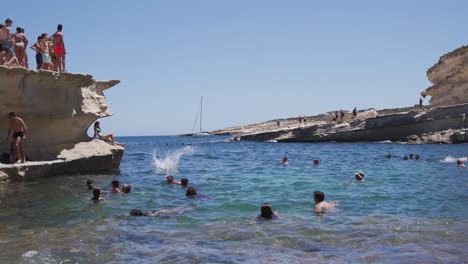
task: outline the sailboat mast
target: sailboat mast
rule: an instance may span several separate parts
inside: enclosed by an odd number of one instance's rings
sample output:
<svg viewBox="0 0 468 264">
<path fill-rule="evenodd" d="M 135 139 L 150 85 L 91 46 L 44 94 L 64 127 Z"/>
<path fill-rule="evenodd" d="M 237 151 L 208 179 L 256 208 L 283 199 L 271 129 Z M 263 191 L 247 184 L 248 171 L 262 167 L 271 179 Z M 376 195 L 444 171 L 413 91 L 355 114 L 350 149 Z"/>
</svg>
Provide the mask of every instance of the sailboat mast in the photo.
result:
<svg viewBox="0 0 468 264">
<path fill-rule="evenodd" d="M 203 96 L 201 96 L 201 102 L 200 106 L 201 104 L 200 113 L 200 134 L 202 131 L 202 124 L 203 108 Z"/>
</svg>

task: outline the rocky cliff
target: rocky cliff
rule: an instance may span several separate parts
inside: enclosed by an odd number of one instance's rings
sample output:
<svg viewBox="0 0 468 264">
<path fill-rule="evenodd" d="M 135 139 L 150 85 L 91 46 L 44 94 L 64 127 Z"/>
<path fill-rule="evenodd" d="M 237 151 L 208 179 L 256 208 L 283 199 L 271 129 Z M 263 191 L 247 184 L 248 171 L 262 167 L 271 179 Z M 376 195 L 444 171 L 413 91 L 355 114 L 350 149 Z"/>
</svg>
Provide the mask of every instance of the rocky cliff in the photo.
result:
<svg viewBox="0 0 468 264">
<path fill-rule="evenodd" d="M 0 66 L 0 131 L 6 135 L 8 124 L 7 113 L 14 112 L 25 121 L 28 128 L 27 138 L 24 142 L 25 154 L 32 160 L 51 160 L 56 159 L 58 154 L 65 149 L 70 149 L 80 142 L 91 140 L 87 135 L 88 127 L 97 119 L 111 115 L 102 91 L 120 83 L 116 80 L 108 81 L 95 81 L 91 75 L 67 73 L 58 73 L 47 71 L 34 71 L 21 68 L 9 68 Z M 0 145 L 0 152 L 9 152 L 9 147 L 6 142 Z"/>
<path fill-rule="evenodd" d="M 464 46 L 440 57 L 439 61 L 426 72 L 429 79 L 434 85 L 421 92 L 422 96 L 431 96 L 430 103 L 431 107 L 445 106 L 468 103 L 468 46 Z"/>
</svg>

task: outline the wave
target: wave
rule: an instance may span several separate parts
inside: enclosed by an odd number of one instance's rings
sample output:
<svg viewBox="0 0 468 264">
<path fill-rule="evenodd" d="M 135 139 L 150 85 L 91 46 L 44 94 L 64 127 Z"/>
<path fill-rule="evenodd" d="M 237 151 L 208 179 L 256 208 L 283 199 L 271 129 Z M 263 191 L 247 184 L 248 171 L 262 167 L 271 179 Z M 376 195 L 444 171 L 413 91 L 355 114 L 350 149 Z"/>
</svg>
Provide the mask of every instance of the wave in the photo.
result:
<svg viewBox="0 0 468 264">
<path fill-rule="evenodd" d="M 444 160 L 440 160 L 440 162 L 445 163 L 454 163 L 458 160 L 460 160 L 464 162 L 468 161 L 468 157 L 463 157 L 457 158 L 450 156 L 446 156 Z"/>
<path fill-rule="evenodd" d="M 156 150 L 153 151 L 153 155 L 154 165 L 156 170 L 156 174 L 161 174 L 172 175 L 177 173 L 178 169 L 179 162 L 181 157 L 184 155 L 192 154 L 193 150 L 191 146 L 186 146 L 185 148 L 179 149 L 175 151 L 166 153 L 165 157 L 158 158 L 157 153 L 156 155 Z"/>
</svg>

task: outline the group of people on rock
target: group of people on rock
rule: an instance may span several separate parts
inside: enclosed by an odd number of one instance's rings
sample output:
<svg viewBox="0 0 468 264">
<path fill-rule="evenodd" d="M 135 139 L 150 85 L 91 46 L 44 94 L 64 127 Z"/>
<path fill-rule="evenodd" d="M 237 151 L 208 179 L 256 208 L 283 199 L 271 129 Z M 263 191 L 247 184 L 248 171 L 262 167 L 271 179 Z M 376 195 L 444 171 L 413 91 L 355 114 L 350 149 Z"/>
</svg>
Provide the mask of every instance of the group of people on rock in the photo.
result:
<svg viewBox="0 0 468 264">
<path fill-rule="evenodd" d="M 119 181 L 115 179 L 111 181 L 111 187 L 110 192 L 113 193 L 121 193 L 125 196 L 127 196 L 131 191 L 131 185 L 129 184 L 123 184 L 122 189 L 120 189 L 119 185 Z M 89 199 L 95 202 L 98 202 L 104 200 L 104 199 L 100 197 L 101 195 L 101 188 L 94 185 L 94 181 L 92 180 L 87 180 L 86 183 L 88 190 L 92 190 L 92 192 L 93 196 Z"/>
<path fill-rule="evenodd" d="M 335 111 L 334 116 L 333 114 L 332 120 L 335 122 L 339 122 L 341 123 L 345 121 L 345 113 L 342 109 L 339 111 Z M 352 111 L 353 119 L 356 119 L 357 117 L 357 108 L 355 107 Z"/>
<path fill-rule="evenodd" d="M 43 33 L 37 37 L 37 41 L 30 48 L 36 52 L 36 69 L 40 69 L 61 72 L 66 72 L 66 52 L 63 34 L 62 32 L 63 26 L 59 24 L 55 33 L 54 33 L 49 37 L 47 33 Z M 29 62 L 27 52 L 26 52 L 29 42 L 23 27 L 16 27 L 16 33 L 12 32 L 13 21 L 9 18 L 7 18 L 4 24 L 0 24 L 0 65 L 29 68 Z"/>
</svg>

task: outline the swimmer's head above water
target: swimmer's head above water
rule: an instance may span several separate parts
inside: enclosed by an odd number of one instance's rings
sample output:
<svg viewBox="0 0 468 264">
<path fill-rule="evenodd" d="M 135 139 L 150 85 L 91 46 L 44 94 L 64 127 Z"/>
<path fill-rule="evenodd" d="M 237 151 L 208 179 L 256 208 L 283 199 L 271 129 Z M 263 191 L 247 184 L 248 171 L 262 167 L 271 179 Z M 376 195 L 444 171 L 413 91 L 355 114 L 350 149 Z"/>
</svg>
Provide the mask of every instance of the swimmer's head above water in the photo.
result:
<svg viewBox="0 0 468 264">
<path fill-rule="evenodd" d="M 187 187 L 189 182 L 190 181 L 186 178 L 182 178 L 181 181 L 181 186 L 183 187 Z"/>
<path fill-rule="evenodd" d="M 90 180 L 87 180 L 86 183 L 88 189 L 91 190 L 94 188 L 94 181 Z"/>
<path fill-rule="evenodd" d="M 170 175 L 171 176 L 167 176 L 166 178 L 166 182 L 168 183 L 172 183 L 174 181 L 174 177 Z"/>
<path fill-rule="evenodd" d="M 131 216 L 143 216 L 148 215 L 143 211 L 138 209 L 134 209 L 130 211 L 129 214 Z"/>
<path fill-rule="evenodd" d="M 196 188 L 192 186 L 188 187 L 188 188 L 186 192 L 186 196 L 196 196 L 197 194 Z"/>
<path fill-rule="evenodd" d="M 260 217 L 267 219 L 272 219 L 274 216 L 271 206 L 269 203 L 263 203 L 261 207 L 261 212 Z"/>
<path fill-rule="evenodd" d="M 127 184 L 123 184 L 122 191 L 124 194 L 127 194 L 131 192 L 131 185 Z"/>
<path fill-rule="evenodd" d="M 324 197 L 325 197 L 324 193 L 320 191 L 314 191 L 314 199 L 315 203 L 319 203 L 324 201 Z"/>
<path fill-rule="evenodd" d="M 358 181 L 364 181 L 365 174 L 363 173 L 365 172 L 359 171 L 355 173 L 355 179 Z"/>
<path fill-rule="evenodd" d="M 93 196 L 92 200 L 98 201 L 100 198 L 101 189 L 97 187 L 94 187 L 93 192 Z"/>
</svg>

